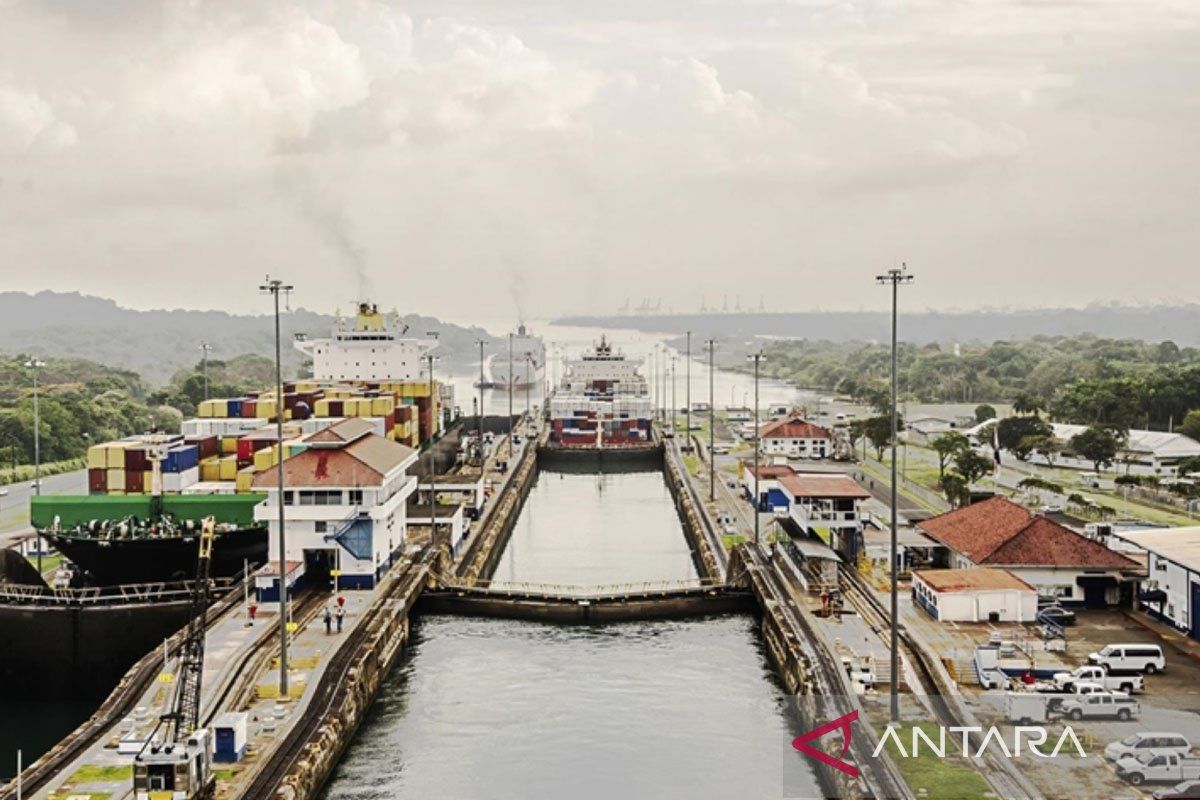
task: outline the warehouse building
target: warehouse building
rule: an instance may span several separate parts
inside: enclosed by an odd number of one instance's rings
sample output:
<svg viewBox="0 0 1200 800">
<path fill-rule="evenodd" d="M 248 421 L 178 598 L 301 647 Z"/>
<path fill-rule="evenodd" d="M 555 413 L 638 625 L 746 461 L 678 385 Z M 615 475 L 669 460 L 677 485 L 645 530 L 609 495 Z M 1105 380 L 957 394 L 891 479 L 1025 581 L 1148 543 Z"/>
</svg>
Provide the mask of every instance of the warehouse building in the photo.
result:
<svg viewBox="0 0 1200 800">
<path fill-rule="evenodd" d="M 1152 615 L 1167 622 L 1196 639 L 1200 639 L 1200 527 L 1183 527 L 1123 532 L 1114 530 L 1113 536 L 1144 550 L 1147 555 L 1147 578 L 1142 582 L 1137 605 Z"/>
</svg>

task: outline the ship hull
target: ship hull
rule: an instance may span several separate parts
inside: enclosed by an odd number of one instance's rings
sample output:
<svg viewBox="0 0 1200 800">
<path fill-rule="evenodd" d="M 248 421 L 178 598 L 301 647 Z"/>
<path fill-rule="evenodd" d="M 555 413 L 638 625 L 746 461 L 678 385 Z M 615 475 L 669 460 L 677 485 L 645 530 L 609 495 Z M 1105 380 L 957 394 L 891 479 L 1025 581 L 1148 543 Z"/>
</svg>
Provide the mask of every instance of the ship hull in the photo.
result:
<svg viewBox="0 0 1200 800">
<path fill-rule="evenodd" d="M 194 576 L 199 543 L 195 536 L 183 537 L 104 540 L 61 535 L 43 532 L 43 536 L 68 559 L 84 571 L 87 582 L 94 585 L 110 585 L 190 579 Z M 264 526 L 245 528 L 217 534 L 214 539 L 211 569 L 213 577 L 231 577 L 240 572 L 247 560 L 253 566 L 266 563 L 268 555 L 268 529 Z"/>
</svg>

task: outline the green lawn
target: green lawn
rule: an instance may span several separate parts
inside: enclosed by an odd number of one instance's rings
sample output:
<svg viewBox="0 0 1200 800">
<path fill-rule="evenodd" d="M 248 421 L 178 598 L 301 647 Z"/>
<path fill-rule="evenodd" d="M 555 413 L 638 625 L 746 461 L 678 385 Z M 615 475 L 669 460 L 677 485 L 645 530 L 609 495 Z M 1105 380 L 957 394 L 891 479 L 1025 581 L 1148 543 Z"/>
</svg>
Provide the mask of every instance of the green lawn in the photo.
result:
<svg viewBox="0 0 1200 800">
<path fill-rule="evenodd" d="M 105 766 L 85 764 L 76 770 L 67 781 L 72 784 L 106 782 L 119 782 L 132 781 L 132 765 Z"/>
<path fill-rule="evenodd" d="M 744 544 L 748 541 L 747 537 L 740 534 L 722 534 L 722 541 L 724 546 L 727 551 L 731 551 L 735 547 Z"/>
<path fill-rule="evenodd" d="M 946 759 L 940 758 L 922 741 L 919 757 L 901 757 L 890 736 L 885 746 L 913 793 L 934 800 L 970 800 L 992 796 L 992 788 L 983 777 L 960 758 L 954 745 L 954 737 L 947 733 Z M 901 724 L 897 733 L 907 752 L 911 750 L 912 724 Z M 919 723 L 919 727 L 925 731 L 932 742 L 939 742 L 940 728 L 934 723 Z M 877 731 L 882 737 L 882 728 Z"/>
</svg>

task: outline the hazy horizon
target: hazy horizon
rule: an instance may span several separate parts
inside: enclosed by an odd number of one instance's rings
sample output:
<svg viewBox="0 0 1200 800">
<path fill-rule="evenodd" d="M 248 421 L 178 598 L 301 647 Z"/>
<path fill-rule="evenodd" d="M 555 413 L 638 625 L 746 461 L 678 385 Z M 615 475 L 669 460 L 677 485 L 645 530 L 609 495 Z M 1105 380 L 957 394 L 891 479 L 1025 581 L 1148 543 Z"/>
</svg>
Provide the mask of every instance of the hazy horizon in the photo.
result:
<svg viewBox="0 0 1200 800">
<path fill-rule="evenodd" d="M 881 310 L 889 299 L 872 277 L 904 260 L 918 279 L 903 297 L 908 311 L 1197 302 L 1200 288 L 1185 280 L 1200 244 L 1195 216 L 1200 180 L 1200 4 L 1183 0 L 1102 0 L 1092 4 L 982 0 L 952 4 L 921 0 L 667 0 L 590 5 L 554 0 L 326 3 L 253 0 L 233 6 L 202 2 L 0 0 L 0 265 L 5 289 L 79 291 L 138 309 L 191 307 L 261 314 L 268 304 L 254 289 L 266 272 L 295 284 L 294 304 L 327 314 L 366 293 L 381 305 L 462 322 L 607 313 L 647 300 L 680 314 L 727 302 L 774 312 Z"/>
</svg>

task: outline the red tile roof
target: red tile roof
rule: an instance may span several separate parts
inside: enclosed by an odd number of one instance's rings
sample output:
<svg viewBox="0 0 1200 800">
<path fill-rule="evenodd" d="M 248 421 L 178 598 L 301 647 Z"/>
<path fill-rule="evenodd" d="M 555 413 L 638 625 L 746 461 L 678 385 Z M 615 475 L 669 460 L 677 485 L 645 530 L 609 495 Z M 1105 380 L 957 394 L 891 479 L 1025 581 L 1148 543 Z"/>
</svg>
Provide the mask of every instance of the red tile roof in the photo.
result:
<svg viewBox="0 0 1200 800">
<path fill-rule="evenodd" d="M 1125 569 L 1135 569 L 1139 566 L 1133 561 L 1047 518 L 1033 515 L 1025 508 L 1003 497 L 993 498 L 920 522 L 917 527 L 934 539 L 977 564 L 1025 566 L 1083 567 Z"/>
<path fill-rule="evenodd" d="M 782 476 L 779 481 L 781 486 L 788 490 L 794 497 L 866 499 L 871 495 L 847 475 L 822 473 L 797 473 L 799 474 Z"/>
<path fill-rule="evenodd" d="M 768 423 L 760 428 L 760 438 L 785 438 L 832 439 L 831 433 L 826 429 L 808 422 L 798 417 L 791 417 Z"/>
<path fill-rule="evenodd" d="M 757 477 L 764 479 L 773 479 L 796 474 L 795 470 L 790 465 L 759 465 L 757 472 Z M 747 463 L 745 468 L 748 473 L 753 476 L 755 475 L 755 470 L 752 464 Z"/>
</svg>

